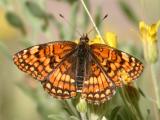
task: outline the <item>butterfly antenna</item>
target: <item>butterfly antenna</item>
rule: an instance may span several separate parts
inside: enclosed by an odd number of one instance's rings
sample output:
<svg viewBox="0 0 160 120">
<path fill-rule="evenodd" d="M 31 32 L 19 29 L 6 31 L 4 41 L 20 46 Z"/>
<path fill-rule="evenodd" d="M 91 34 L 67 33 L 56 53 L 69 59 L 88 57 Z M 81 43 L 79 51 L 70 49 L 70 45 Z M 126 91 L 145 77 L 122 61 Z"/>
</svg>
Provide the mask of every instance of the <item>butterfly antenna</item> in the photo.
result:
<svg viewBox="0 0 160 120">
<path fill-rule="evenodd" d="M 108 14 L 106 14 L 101 20 L 100 24 L 102 24 L 102 23 L 108 16 Z M 94 26 L 86 33 L 89 34 L 96 28 Z"/>
<path fill-rule="evenodd" d="M 73 24 L 72 24 L 66 19 L 65 18 L 62 14 L 59 14 L 59 15 L 63 20 L 64 18 L 64 21 L 68 24 L 73 28 L 74 28 Z M 78 35 L 82 36 L 80 32 L 76 29 L 77 30 L 75 30 L 77 34 L 78 32 Z"/>
</svg>

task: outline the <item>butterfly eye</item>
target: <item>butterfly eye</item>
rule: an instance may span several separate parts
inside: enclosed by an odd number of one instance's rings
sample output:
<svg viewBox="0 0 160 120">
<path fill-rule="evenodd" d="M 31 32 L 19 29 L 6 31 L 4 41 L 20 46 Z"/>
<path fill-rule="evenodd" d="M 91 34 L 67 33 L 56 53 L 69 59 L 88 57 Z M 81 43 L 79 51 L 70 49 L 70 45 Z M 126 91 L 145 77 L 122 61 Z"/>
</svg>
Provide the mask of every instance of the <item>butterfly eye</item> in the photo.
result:
<svg viewBox="0 0 160 120">
<path fill-rule="evenodd" d="M 85 40 L 88 44 L 89 41 L 88 36 L 86 36 Z"/>
<path fill-rule="evenodd" d="M 80 38 L 81 43 L 82 42 L 88 43 L 89 41 L 89 39 L 87 35 L 88 34 L 84 35 Z"/>
</svg>

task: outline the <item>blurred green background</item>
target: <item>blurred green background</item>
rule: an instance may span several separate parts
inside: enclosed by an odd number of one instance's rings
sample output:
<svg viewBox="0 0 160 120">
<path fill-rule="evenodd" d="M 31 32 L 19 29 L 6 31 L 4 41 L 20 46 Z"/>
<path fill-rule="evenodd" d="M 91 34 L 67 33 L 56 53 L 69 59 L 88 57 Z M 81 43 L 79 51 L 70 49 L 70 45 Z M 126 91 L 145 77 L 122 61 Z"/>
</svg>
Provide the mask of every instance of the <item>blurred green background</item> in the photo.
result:
<svg viewBox="0 0 160 120">
<path fill-rule="evenodd" d="M 99 119 L 108 120 L 160 120 L 160 103 L 159 99 L 160 94 L 159 90 L 160 82 L 160 64 L 158 51 L 160 35 L 160 31 L 155 31 L 154 35 L 158 34 L 154 42 L 144 42 L 140 36 L 141 34 L 139 28 L 139 22 L 142 21 L 149 25 L 154 24 L 160 19 L 160 0 L 84 0 L 89 11 L 101 33 L 102 37 L 106 32 L 112 32 L 116 33 L 118 39 L 117 40 L 118 47 L 117 48 L 129 53 L 140 59 L 144 64 L 145 68 L 143 73 L 140 78 L 136 81 L 132 87 L 128 86 L 118 89 L 116 95 L 111 100 L 100 106 L 89 105 L 79 102 L 79 98 L 65 101 L 55 99 L 48 95 L 43 89 L 40 83 L 17 69 L 12 60 L 12 55 L 17 52 L 32 45 L 59 40 L 77 40 L 80 36 L 76 34 L 75 30 L 77 29 L 82 33 L 86 33 L 93 26 L 80 0 L 0 0 L 0 120 L 60 120 L 64 119 L 71 120 L 95 120 Z M 58 16 L 62 14 L 72 25 L 67 24 L 63 19 Z M 89 36 L 92 40 L 98 34 L 93 32 Z M 108 14 L 108 17 L 102 24 L 101 21 L 105 14 Z M 144 57 L 148 51 L 152 51 L 149 58 Z M 149 48 L 146 48 L 144 43 L 148 44 Z"/>
</svg>

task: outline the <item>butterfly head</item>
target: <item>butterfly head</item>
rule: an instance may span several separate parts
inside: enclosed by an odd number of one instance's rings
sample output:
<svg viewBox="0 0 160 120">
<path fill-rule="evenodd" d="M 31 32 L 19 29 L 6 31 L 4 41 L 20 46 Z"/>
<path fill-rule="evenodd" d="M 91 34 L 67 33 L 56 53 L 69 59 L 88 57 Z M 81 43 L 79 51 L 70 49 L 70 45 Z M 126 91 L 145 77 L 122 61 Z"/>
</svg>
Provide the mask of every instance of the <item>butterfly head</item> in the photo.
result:
<svg viewBox="0 0 160 120">
<path fill-rule="evenodd" d="M 88 35 L 87 34 L 83 34 L 80 39 L 80 42 L 83 42 L 88 43 L 89 41 Z"/>
</svg>

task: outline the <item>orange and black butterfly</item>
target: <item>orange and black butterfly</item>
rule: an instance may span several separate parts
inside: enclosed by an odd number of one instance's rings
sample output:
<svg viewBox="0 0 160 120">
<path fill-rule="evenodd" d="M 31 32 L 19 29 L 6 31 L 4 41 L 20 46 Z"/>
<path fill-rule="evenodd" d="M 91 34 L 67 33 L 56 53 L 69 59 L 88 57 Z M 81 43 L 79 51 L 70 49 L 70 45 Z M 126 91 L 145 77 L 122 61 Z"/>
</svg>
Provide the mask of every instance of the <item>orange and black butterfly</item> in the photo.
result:
<svg viewBox="0 0 160 120">
<path fill-rule="evenodd" d="M 89 40 L 87 35 L 83 35 L 80 39 L 78 44 L 74 42 L 68 41 L 60 41 L 52 42 L 44 44 L 37 45 L 23 50 L 17 53 L 13 56 L 13 60 L 20 70 L 22 70 L 41 82 L 45 90 L 51 95 L 57 98 L 66 99 L 74 97 L 77 95 L 77 92 L 81 92 L 81 97 L 85 99 L 90 103 L 98 104 L 103 103 L 111 98 L 115 94 L 116 88 L 130 83 L 139 77 L 143 70 L 143 64 L 139 60 L 132 56 L 126 53 L 116 49 L 104 44 L 88 44 Z"/>
</svg>

